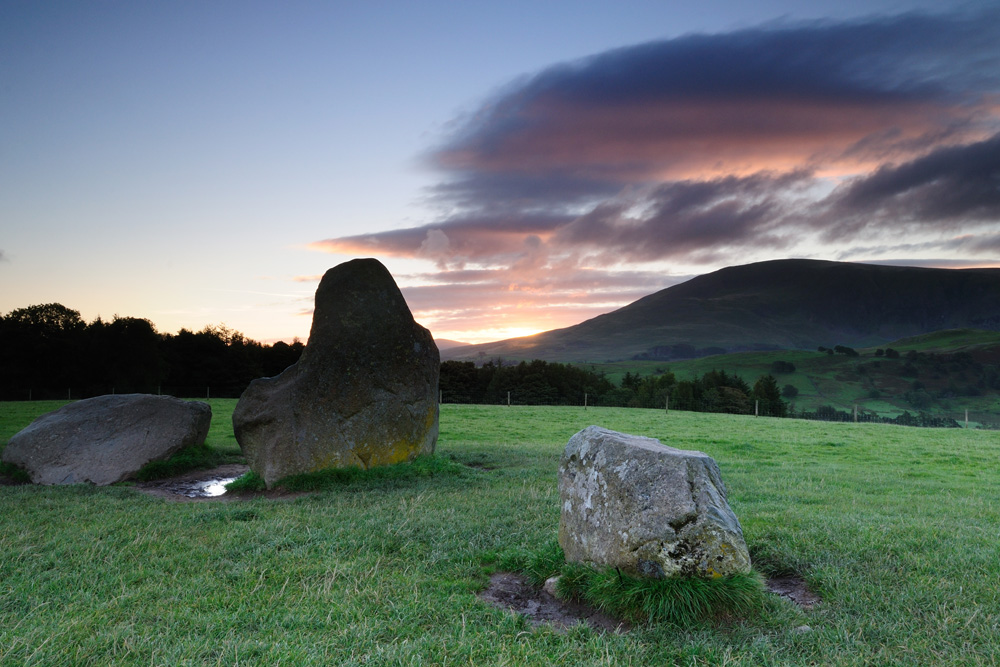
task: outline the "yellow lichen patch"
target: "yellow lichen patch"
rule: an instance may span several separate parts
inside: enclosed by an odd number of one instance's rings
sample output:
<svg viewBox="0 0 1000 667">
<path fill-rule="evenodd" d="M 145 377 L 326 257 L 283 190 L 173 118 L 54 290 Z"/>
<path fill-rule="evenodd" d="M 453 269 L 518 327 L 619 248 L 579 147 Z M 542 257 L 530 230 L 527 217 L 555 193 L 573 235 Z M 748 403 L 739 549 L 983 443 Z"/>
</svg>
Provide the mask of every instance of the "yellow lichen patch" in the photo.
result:
<svg viewBox="0 0 1000 667">
<path fill-rule="evenodd" d="M 308 472 L 316 472 L 327 469 L 333 468 L 346 467 L 353 464 L 345 460 L 342 452 L 330 452 L 323 456 L 314 458 Z"/>
<path fill-rule="evenodd" d="M 369 460 L 369 467 L 377 465 L 390 465 L 407 461 L 416 453 L 417 448 L 411 440 L 403 438 L 396 441 L 386 448 L 380 448 L 378 455 Z"/>
<path fill-rule="evenodd" d="M 430 407 L 427 413 L 424 425 L 424 433 L 430 432 L 434 427 L 438 419 L 438 406 L 435 404 Z"/>
</svg>

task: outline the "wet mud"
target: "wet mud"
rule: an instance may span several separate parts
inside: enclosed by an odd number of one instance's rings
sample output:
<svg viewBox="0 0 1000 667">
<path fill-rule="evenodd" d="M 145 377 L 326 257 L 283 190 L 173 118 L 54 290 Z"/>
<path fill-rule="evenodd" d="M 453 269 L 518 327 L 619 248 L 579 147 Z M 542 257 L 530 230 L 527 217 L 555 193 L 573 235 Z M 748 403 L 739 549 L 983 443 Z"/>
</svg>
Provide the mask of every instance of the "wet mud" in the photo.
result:
<svg viewBox="0 0 1000 667">
<path fill-rule="evenodd" d="M 525 617 L 534 626 L 549 624 L 558 630 L 565 631 L 579 623 L 583 623 L 596 630 L 620 633 L 629 631 L 630 627 L 626 622 L 609 616 L 587 605 L 569 601 L 564 601 L 554 597 L 542 589 L 531 585 L 523 576 L 514 573 L 500 572 L 492 575 L 488 587 L 478 595 L 481 599 L 494 606 L 512 611 Z"/>
<path fill-rule="evenodd" d="M 184 501 L 215 500 L 228 500 L 241 496 L 227 492 L 223 486 L 249 471 L 249 467 L 242 464 L 228 464 L 208 470 L 198 470 L 170 478 L 135 483 L 133 488 L 146 494 L 171 500 Z"/>
</svg>

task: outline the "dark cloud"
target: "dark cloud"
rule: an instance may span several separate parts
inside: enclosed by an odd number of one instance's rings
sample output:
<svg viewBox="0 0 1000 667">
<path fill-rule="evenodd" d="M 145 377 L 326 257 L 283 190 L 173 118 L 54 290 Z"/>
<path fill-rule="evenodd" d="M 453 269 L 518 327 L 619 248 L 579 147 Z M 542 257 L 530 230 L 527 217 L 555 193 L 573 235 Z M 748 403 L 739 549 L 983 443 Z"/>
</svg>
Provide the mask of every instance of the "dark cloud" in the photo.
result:
<svg viewBox="0 0 1000 667">
<path fill-rule="evenodd" d="M 963 99 L 972 90 L 996 87 L 1000 71 L 986 66 L 998 64 L 995 51 L 998 16 L 994 13 L 962 16 L 906 15 L 840 23 L 820 22 L 764 27 L 717 35 L 693 35 L 614 50 L 572 64 L 556 66 L 541 73 L 497 107 L 523 109 L 534 99 L 557 98 L 585 106 L 717 97 L 732 99 L 756 97 L 875 101 L 937 97 L 944 91 Z"/>
<path fill-rule="evenodd" d="M 730 177 L 705 181 L 688 181 L 667 183 L 654 189 L 643 203 L 641 216 L 630 216 L 623 206 L 604 205 L 578 218 L 561 229 L 553 242 L 569 246 L 583 245 L 601 249 L 627 261 L 638 262 L 703 254 L 703 258 L 736 246 L 777 248 L 787 245 L 778 230 L 799 184 L 808 178 L 807 174 L 795 173 L 781 176 L 758 174 L 744 178 Z"/>
<path fill-rule="evenodd" d="M 798 169 L 803 162 L 866 158 L 923 149 L 928 138 L 962 137 L 977 126 L 991 95 L 1000 91 L 1000 56 L 996 44 L 1000 11 L 972 16 L 936 16 L 912 15 L 841 24 L 821 23 L 757 29 L 717 35 L 696 35 L 615 50 L 578 62 L 550 68 L 491 102 L 472 118 L 451 144 L 436 154 L 436 164 L 463 177 L 446 188 L 461 201 L 491 191 L 501 174 L 527 175 L 536 200 L 548 178 L 554 178 L 549 203 L 559 203 L 567 183 L 618 185 L 625 182 L 655 182 L 666 172 L 683 178 L 697 172 L 732 169 L 756 170 L 794 160 Z"/>
<path fill-rule="evenodd" d="M 892 266 L 909 266 L 931 268 L 964 269 L 969 268 L 1000 268 L 1000 260 L 966 260 L 944 259 L 907 259 L 903 260 L 869 260 L 864 263 Z"/>
<path fill-rule="evenodd" d="M 968 145 L 945 147 L 902 165 L 884 165 L 870 175 L 856 180 L 837 191 L 831 198 L 831 210 L 820 220 L 828 226 L 827 236 L 832 237 L 868 226 L 891 224 L 895 226 L 932 225 L 944 229 L 976 223 L 1000 224 L 1000 133 L 989 139 Z"/>
<path fill-rule="evenodd" d="M 500 173 L 482 173 L 460 180 L 445 183 L 434 187 L 431 202 L 443 204 L 447 207 L 478 211 L 495 215 L 507 213 L 517 214 L 537 208 L 554 209 L 574 207 L 589 204 L 614 195 L 621 188 L 619 184 L 593 178 L 578 177 L 566 170 L 548 171 L 542 179 L 537 174 L 504 172 Z"/>
</svg>

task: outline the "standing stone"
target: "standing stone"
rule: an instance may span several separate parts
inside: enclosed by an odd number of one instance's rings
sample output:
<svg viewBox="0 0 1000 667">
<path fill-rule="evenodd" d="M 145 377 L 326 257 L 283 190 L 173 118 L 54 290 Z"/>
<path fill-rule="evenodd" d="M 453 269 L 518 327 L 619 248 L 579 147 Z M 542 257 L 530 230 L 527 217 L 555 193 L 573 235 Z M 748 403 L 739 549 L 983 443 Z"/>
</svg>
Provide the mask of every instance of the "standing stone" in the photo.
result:
<svg viewBox="0 0 1000 667">
<path fill-rule="evenodd" d="M 716 462 L 704 453 L 666 447 L 655 439 L 629 435 L 591 426 L 574 435 L 566 446 L 559 466 L 559 489 L 562 508 L 558 539 L 568 561 L 618 568 L 631 574 L 658 578 L 677 576 L 719 577 L 750 570 L 750 559 L 739 522 L 726 501 L 726 493 Z"/>
<path fill-rule="evenodd" d="M 127 479 L 149 462 L 167 458 L 184 447 L 204 444 L 211 422 L 211 407 L 205 402 L 185 401 L 171 397 L 139 394 L 101 396 L 78 401 L 41 416 L 10 439 L 1 459 L 26 470 L 34 483 L 48 485 L 86 483 L 108 485 Z"/>
<path fill-rule="evenodd" d="M 438 434 L 438 384 L 440 368 L 439 352 L 429 331 L 415 322 L 402 295 L 388 271 L 375 259 L 356 259 L 334 267 L 325 274 L 317 290 L 310 338 L 299 361 L 275 377 L 254 380 L 243 394 L 233 414 L 234 432 L 252 470 L 262 477 L 269 487 L 285 476 L 331 468 L 355 466 L 365 468 L 407 461 L 433 452 Z"/>
</svg>

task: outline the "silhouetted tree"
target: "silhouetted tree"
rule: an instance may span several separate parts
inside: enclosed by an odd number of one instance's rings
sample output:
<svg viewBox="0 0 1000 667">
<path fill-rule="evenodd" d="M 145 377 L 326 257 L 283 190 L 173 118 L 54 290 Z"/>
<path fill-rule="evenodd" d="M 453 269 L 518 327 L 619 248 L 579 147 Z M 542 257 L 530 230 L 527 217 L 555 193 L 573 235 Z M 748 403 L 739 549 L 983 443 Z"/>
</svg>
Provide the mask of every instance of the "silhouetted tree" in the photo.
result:
<svg viewBox="0 0 1000 667">
<path fill-rule="evenodd" d="M 769 374 L 760 377 L 755 383 L 750 397 L 759 402 L 759 407 L 761 414 L 777 417 L 783 417 L 787 416 L 787 403 L 781 399 L 781 392 L 774 377 Z"/>
</svg>

